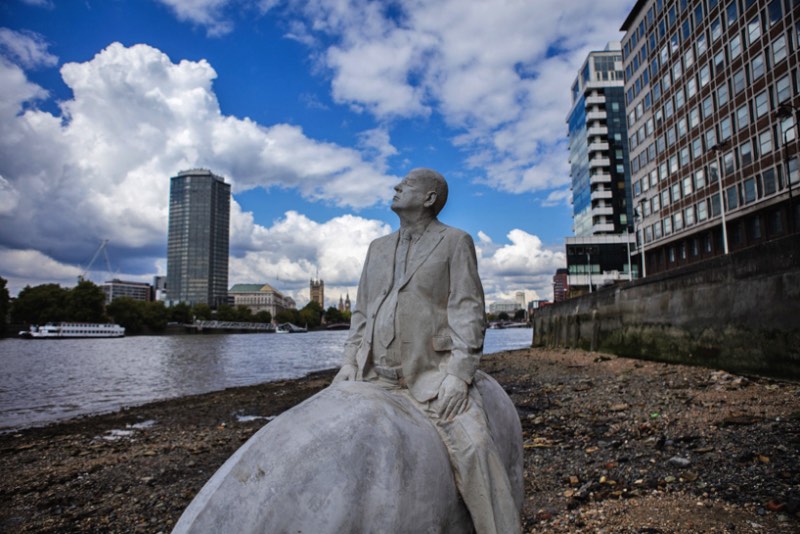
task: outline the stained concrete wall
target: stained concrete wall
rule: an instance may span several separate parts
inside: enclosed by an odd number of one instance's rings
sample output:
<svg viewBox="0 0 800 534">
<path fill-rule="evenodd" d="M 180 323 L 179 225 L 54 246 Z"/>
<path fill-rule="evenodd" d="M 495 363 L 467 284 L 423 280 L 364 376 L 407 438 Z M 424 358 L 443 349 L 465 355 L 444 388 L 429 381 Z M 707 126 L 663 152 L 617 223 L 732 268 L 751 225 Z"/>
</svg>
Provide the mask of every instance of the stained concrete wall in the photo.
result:
<svg viewBox="0 0 800 534">
<path fill-rule="evenodd" d="M 795 235 L 677 270 L 606 288 L 538 310 L 534 317 L 533 346 L 577 347 L 625 356 L 669 362 L 695 364 L 733 371 L 800 379 L 800 235 Z"/>
</svg>

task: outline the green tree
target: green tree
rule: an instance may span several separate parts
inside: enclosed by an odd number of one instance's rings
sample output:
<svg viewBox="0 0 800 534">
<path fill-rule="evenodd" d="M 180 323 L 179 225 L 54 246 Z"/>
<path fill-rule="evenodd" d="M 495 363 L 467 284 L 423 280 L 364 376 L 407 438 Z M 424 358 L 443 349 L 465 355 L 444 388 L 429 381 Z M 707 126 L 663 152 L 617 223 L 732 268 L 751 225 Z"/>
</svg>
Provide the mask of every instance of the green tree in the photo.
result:
<svg viewBox="0 0 800 534">
<path fill-rule="evenodd" d="M 9 293 L 7 287 L 7 280 L 1 277 L 0 278 L 0 337 L 6 336 L 7 330 L 7 326 L 9 315 Z"/>
<path fill-rule="evenodd" d="M 193 306 L 192 311 L 195 318 L 199 320 L 210 320 L 212 317 L 212 312 L 210 307 L 206 304 L 201 303 Z"/>
<path fill-rule="evenodd" d="M 236 310 L 232 307 L 226 304 L 220 304 L 216 311 L 216 319 L 220 321 L 238 321 L 237 317 Z"/>
<path fill-rule="evenodd" d="M 525 320 L 525 317 L 526 313 L 524 309 L 520 309 L 515 312 L 514 316 L 514 320 L 517 321 L 521 321 Z"/>
<path fill-rule="evenodd" d="M 297 325 L 301 322 L 300 320 L 299 311 L 292 309 L 286 309 L 280 311 L 276 313 L 275 320 L 278 324 L 289 322 Z"/>
<path fill-rule="evenodd" d="M 101 287 L 88 280 L 80 280 L 76 286 L 68 291 L 66 301 L 66 319 L 70 321 L 92 323 L 99 323 L 106 322 L 107 318 L 105 314 L 105 294 Z"/>
<path fill-rule="evenodd" d="M 20 292 L 11 309 L 11 317 L 13 323 L 35 324 L 40 325 L 48 323 L 66 320 L 66 304 L 68 291 L 57 284 L 44 284 L 37 286 L 27 286 Z"/>
<path fill-rule="evenodd" d="M 324 316 L 326 323 L 331 324 L 344 322 L 343 314 L 336 307 L 330 306 L 325 312 Z"/>
<path fill-rule="evenodd" d="M 509 320 L 509 316 L 507 312 L 503 311 L 498 314 L 498 320 L 504 321 L 508 321 Z"/>
<path fill-rule="evenodd" d="M 189 324 L 193 322 L 192 309 L 190 305 L 181 302 L 169 308 L 169 321 L 185 324 Z"/>
<path fill-rule="evenodd" d="M 254 317 L 254 322 L 265 323 L 270 323 L 272 320 L 272 316 L 270 312 L 265 310 L 263 310 L 256 313 Z"/>
<path fill-rule="evenodd" d="M 148 329 L 154 332 L 161 332 L 166 328 L 169 318 L 169 312 L 163 302 L 158 301 L 154 302 L 143 302 L 139 301 L 143 314 L 143 320 Z"/>
<path fill-rule="evenodd" d="M 307 305 L 302 308 L 299 313 L 299 326 L 306 326 L 310 328 L 314 328 L 320 325 L 324 311 L 320 305 L 315 301 L 310 301 Z"/>
<path fill-rule="evenodd" d="M 242 305 L 238 305 L 235 310 L 236 320 L 240 322 L 253 322 L 254 320 L 252 312 L 249 307 Z"/>
<path fill-rule="evenodd" d="M 114 322 L 126 328 L 126 334 L 136 334 L 141 333 L 145 325 L 145 320 L 143 307 L 139 304 L 146 304 L 128 297 L 121 297 L 113 300 L 106 308 L 107 313 L 113 318 Z"/>
</svg>

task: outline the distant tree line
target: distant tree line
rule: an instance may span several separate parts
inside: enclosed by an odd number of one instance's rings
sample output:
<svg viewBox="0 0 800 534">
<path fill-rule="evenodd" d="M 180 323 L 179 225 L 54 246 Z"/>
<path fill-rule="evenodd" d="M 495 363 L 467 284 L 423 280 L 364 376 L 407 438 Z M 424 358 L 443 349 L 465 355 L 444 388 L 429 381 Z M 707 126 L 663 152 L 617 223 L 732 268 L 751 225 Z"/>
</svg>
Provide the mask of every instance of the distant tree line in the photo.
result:
<svg viewBox="0 0 800 534">
<path fill-rule="evenodd" d="M 41 325 L 51 322 L 84 322 L 95 323 L 114 322 L 124 326 L 130 335 L 148 331 L 156 333 L 163 331 L 170 322 L 189 324 L 196 319 L 205 320 L 270 323 L 274 319 L 268 310 L 254 313 L 246 306 L 221 305 L 215 311 L 205 304 L 190 305 L 183 303 L 167 308 L 161 301 L 147 302 L 124 297 L 114 299 L 110 304 L 105 305 L 105 294 L 100 286 L 82 279 L 74 288 L 63 288 L 57 284 L 45 284 L 32 287 L 27 285 L 12 303 L 6 286 L 7 281 L 0 276 L 0 336 L 9 335 L 8 324 L 23 325 Z M 349 313 L 343 313 L 331 306 L 326 312 L 318 303 L 312 301 L 300 310 L 290 309 L 279 311 L 274 318 L 277 323 L 289 322 L 299 326 L 316 328 L 325 320 L 327 324 L 349 322 Z"/>
</svg>

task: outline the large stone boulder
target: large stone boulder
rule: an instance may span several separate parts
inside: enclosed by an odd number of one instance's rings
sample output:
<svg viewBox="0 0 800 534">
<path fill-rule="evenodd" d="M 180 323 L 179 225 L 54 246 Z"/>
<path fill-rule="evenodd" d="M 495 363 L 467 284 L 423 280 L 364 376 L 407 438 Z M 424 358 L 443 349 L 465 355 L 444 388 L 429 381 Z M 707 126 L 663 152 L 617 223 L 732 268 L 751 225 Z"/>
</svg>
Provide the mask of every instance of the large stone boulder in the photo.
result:
<svg viewBox="0 0 800 534">
<path fill-rule="evenodd" d="M 213 476 L 183 513 L 172 533 L 207 532 L 322 534 L 350 532 L 391 533 L 463 533 L 472 531 L 471 519 L 458 494 L 446 450 L 433 424 L 405 397 L 365 382 L 342 382 L 333 385 L 273 420 L 248 440 Z M 479 373 L 474 382 L 482 395 L 492 434 L 507 468 L 517 506 L 522 504 L 522 440 L 519 419 L 513 404 L 499 385 L 487 375 Z"/>
</svg>

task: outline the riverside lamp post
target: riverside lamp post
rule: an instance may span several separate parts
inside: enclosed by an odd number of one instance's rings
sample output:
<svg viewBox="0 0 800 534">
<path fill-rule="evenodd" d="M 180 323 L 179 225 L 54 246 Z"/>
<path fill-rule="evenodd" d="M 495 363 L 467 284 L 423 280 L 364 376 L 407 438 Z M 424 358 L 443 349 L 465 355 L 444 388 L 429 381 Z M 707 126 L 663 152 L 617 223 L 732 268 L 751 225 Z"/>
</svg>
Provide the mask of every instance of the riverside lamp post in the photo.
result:
<svg viewBox="0 0 800 534">
<path fill-rule="evenodd" d="M 629 281 L 633 281 L 632 270 L 631 254 L 630 241 L 630 225 L 626 223 L 626 241 L 627 249 L 628 267 Z"/>
<path fill-rule="evenodd" d="M 711 150 L 715 153 L 717 168 L 717 177 L 719 184 L 720 206 L 722 225 L 722 229 L 724 253 L 725 255 L 729 254 L 725 208 L 723 185 L 723 180 L 724 174 L 722 170 L 720 153 L 728 147 L 728 141 L 723 141 L 711 147 Z"/>
<path fill-rule="evenodd" d="M 783 130 L 783 145 L 786 170 L 786 177 L 788 188 L 789 201 L 788 214 L 790 229 L 790 233 L 795 234 L 795 218 L 792 185 L 792 174 L 790 168 L 790 162 L 787 137 L 788 129 Z M 799 133 L 798 129 L 800 117 L 800 108 L 787 103 L 779 105 L 776 114 L 777 118 L 784 120 L 794 117 L 794 124 L 796 141 Z M 795 112 L 793 116 L 792 110 Z"/>
<path fill-rule="evenodd" d="M 641 235 L 640 248 L 640 252 L 642 267 L 642 278 L 646 278 L 646 269 L 645 246 L 645 240 L 644 229 L 641 223 L 643 219 L 641 214 L 644 212 L 640 210 L 642 204 L 644 201 L 640 202 L 640 208 L 634 208 L 634 233 L 637 234 L 636 225 L 638 224 Z"/>
</svg>

